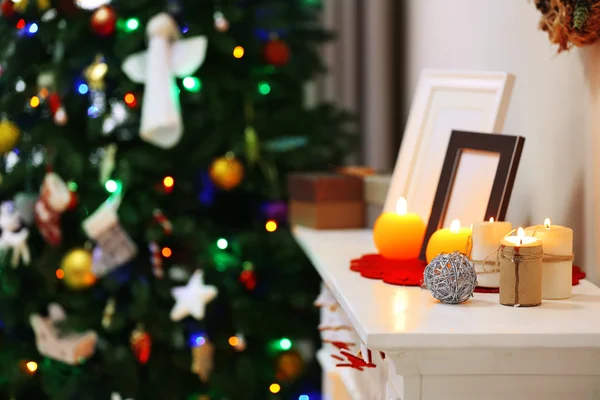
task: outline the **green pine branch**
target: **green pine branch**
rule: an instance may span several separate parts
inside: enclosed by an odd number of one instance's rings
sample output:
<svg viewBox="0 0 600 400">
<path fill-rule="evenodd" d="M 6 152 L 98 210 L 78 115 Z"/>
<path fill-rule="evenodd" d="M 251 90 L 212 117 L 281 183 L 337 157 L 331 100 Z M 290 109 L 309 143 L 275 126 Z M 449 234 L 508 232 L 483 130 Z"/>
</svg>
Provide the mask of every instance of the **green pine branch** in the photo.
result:
<svg viewBox="0 0 600 400">
<path fill-rule="evenodd" d="M 583 30 L 587 22 L 589 16 L 590 8 L 588 1 L 584 0 L 578 0 L 575 5 L 575 8 L 573 14 L 573 28 L 579 31 Z"/>
</svg>

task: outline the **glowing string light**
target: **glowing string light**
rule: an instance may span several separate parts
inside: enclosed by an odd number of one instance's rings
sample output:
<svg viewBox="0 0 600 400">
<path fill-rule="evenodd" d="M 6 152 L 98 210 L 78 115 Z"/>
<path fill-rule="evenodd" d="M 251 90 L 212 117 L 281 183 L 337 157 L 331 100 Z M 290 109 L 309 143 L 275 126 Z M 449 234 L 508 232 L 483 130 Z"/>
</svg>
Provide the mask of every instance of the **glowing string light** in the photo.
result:
<svg viewBox="0 0 600 400">
<path fill-rule="evenodd" d="M 267 82 L 263 81 L 260 81 L 258 85 L 258 90 L 261 95 L 267 95 L 271 92 L 271 88 L 269 84 Z"/>
<path fill-rule="evenodd" d="M 276 231 L 278 226 L 277 225 L 276 221 L 272 220 L 269 220 L 265 225 L 265 229 L 269 232 L 274 232 Z"/>
<path fill-rule="evenodd" d="M 174 185 L 174 178 L 170 176 L 168 176 L 163 179 L 163 186 L 164 184 L 165 188 L 169 188 L 169 189 L 173 187 Z"/>
<path fill-rule="evenodd" d="M 204 336 L 204 332 L 200 332 L 198 333 L 194 333 L 190 335 L 189 342 L 191 347 L 196 347 L 204 345 L 206 342 L 206 340 Z"/>
<path fill-rule="evenodd" d="M 56 272 L 56 277 L 60 280 L 62 280 L 64 278 L 65 274 L 63 270 L 61 269 L 57 269 Z"/>
<path fill-rule="evenodd" d="M 30 361 L 26 363 L 26 366 L 29 372 L 33 373 L 38 369 L 38 365 L 37 363 L 33 361 Z"/>
<path fill-rule="evenodd" d="M 229 344 L 233 347 L 238 346 L 239 342 L 239 339 L 235 336 L 233 336 L 229 338 Z"/>
<path fill-rule="evenodd" d="M 118 187 L 118 185 L 116 181 L 112 180 L 108 180 L 105 184 L 105 188 L 109 193 L 113 193 L 117 191 Z"/>
<path fill-rule="evenodd" d="M 40 104 L 40 100 L 37 96 L 33 96 L 30 101 L 30 106 L 33 108 L 37 108 Z"/>
<path fill-rule="evenodd" d="M 217 247 L 222 250 L 225 250 L 228 246 L 228 242 L 226 239 L 222 238 L 221 238 L 217 240 Z"/>
<path fill-rule="evenodd" d="M 236 46 L 233 51 L 233 56 L 238 59 L 242 58 L 244 55 L 245 51 L 243 47 L 241 46 Z"/>
<path fill-rule="evenodd" d="M 279 393 L 281 389 L 281 386 L 279 384 L 275 383 L 274 383 L 269 386 L 269 388 L 270 392 L 274 394 Z"/>
<path fill-rule="evenodd" d="M 126 104 L 130 107 L 135 107 L 137 104 L 137 100 L 134 94 L 130 93 L 128 93 L 124 96 L 124 100 Z"/>
<path fill-rule="evenodd" d="M 279 340 L 279 347 L 283 350 L 287 350 L 291 349 L 292 345 L 292 341 L 290 339 L 286 338 L 283 338 Z"/>
<path fill-rule="evenodd" d="M 196 77 L 187 77 L 183 79 L 183 85 L 185 89 L 191 92 L 196 93 L 200 91 L 202 86 L 200 79 Z"/>
<path fill-rule="evenodd" d="M 87 94 L 89 90 L 88 84 L 82 83 L 78 85 L 78 92 L 83 95 Z"/>
<path fill-rule="evenodd" d="M 127 20 L 125 26 L 126 27 L 126 31 L 131 32 L 132 32 L 138 29 L 140 25 L 140 23 L 138 19 L 136 18 L 131 18 Z"/>
</svg>

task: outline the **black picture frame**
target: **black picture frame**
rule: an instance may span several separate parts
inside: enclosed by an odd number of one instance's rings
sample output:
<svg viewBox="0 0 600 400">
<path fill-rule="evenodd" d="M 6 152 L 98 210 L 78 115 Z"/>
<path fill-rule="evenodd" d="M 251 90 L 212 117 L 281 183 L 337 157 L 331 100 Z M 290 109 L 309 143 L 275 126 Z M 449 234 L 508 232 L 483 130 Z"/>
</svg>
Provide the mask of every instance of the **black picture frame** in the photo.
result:
<svg viewBox="0 0 600 400">
<path fill-rule="evenodd" d="M 451 135 L 438 185 L 420 254 L 420 259 L 425 260 L 426 249 L 430 238 L 434 232 L 441 228 L 445 219 L 448 205 L 451 197 L 455 179 L 458 169 L 460 158 L 466 150 L 472 150 L 499 153 L 499 160 L 486 211 L 482 221 L 488 220 L 492 217 L 497 221 L 504 220 L 509 203 L 524 145 L 525 138 L 517 136 L 461 131 L 453 131 Z"/>
</svg>

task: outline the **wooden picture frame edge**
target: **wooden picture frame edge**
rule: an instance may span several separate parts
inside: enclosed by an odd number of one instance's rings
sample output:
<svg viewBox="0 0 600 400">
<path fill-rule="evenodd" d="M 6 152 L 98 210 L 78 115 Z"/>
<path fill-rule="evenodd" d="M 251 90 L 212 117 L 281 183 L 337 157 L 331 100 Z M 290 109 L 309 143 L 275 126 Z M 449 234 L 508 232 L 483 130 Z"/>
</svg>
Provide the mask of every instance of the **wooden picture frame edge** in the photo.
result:
<svg viewBox="0 0 600 400">
<path fill-rule="evenodd" d="M 426 249 L 430 238 L 436 230 L 441 229 L 445 216 L 446 208 L 452 193 L 453 185 L 461 154 L 465 150 L 477 150 L 498 153 L 499 157 L 498 165 L 486 209 L 486 213 L 482 221 L 487 221 L 491 216 L 497 221 L 504 220 L 514 185 L 525 141 L 525 137 L 517 136 L 490 134 L 465 131 L 453 131 L 449 142 L 430 217 L 427 227 L 420 254 L 420 259 L 425 260 Z"/>
</svg>

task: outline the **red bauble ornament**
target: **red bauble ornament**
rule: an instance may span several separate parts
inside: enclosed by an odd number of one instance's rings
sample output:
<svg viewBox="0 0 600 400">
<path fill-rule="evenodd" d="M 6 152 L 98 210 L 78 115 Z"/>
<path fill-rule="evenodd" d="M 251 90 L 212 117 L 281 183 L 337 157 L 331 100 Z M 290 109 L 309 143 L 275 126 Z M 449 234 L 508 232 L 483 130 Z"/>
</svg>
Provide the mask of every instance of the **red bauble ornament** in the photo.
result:
<svg viewBox="0 0 600 400">
<path fill-rule="evenodd" d="M 152 341 L 151 336 L 141 327 L 137 327 L 132 333 L 130 340 L 131 347 L 134 354 L 137 360 L 142 364 L 147 363 L 150 357 Z"/>
<path fill-rule="evenodd" d="M 15 15 L 14 4 L 12 0 L 3 0 L 0 6 L 0 11 L 3 17 L 7 19 L 11 19 Z"/>
<path fill-rule="evenodd" d="M 52 115 L 55 115 L 57 111 L 58 111 L 62 104 L 61 100 L 58 94 L 54 92 L 49 95 L 47 101 L 49 109 Z"/>
<path fill-rule="evenodd" d="M 288 63 L 290 56 L 290 51 L 289 47 L 286 42 L 278 39 L 274 39 L 266 43 L 263 50 L 264 57 L 266 62 L 274 66 L 279 67 L 286 65 Z"/>
<path fill-rule="evenodd" d="M 92 15 L 91 20 L 91 28 L 97 35 L 102 36 L 108 36 L 114 33 L 116 25 L 117 17 L 116 13 L 112 7 L 108 6 L 102 6 L 95 11 Z"/>
<path fill-rule="evenodd" d="M 253 290 L 256 288 L 257 282 L 256 275 L 254 271 L 252 270 L 245 270 L 241 272 L 239 279 L 241 283 L 245 286 L 247 290 Z"/>
</svg>

